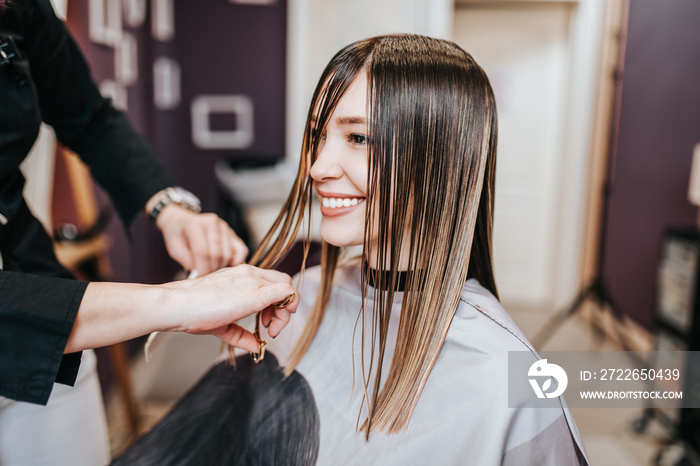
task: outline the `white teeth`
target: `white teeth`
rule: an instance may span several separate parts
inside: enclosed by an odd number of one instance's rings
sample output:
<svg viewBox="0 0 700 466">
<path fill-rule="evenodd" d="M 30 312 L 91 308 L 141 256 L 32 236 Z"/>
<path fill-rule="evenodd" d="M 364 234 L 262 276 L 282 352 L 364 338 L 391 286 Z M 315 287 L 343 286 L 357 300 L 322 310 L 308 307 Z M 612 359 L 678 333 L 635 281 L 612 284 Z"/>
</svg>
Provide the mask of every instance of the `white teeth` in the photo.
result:
<svg viewBox="0 0 700 466">
<path fill-rule="evenodd" d="M 329 208 L 337 208 L 354 206 L 361 202 L 361 200 L 357 198 L 330 198 L 322 197 L 322 206 Z"/>
</svg>

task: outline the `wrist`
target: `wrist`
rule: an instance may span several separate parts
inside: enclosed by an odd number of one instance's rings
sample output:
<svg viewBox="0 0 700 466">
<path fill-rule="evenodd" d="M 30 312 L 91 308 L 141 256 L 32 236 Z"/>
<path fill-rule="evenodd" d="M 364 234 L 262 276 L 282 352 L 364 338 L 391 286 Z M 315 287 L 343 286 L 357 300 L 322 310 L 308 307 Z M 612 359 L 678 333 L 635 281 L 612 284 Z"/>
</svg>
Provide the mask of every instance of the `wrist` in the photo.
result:
<svg viewBox="0 0 700 466">
<path fill-rule="evenodd" d="M 158 224 L 158 219 L 163 211 L 170 205 L 178 205 L 182 208 L 197 213 L 201 212 L 201 205 L 200 201 L 195 195 L 181 187 L 168 187 L 152 196 L 146 204 L 145 211 L 154 223 Z"/>
<path fill-rule="evenodd" d="M 186 326 L 185 319 L 184 305 L 186 301 L 186 297 L 181 294 L 177 287 L 170 286 L 169 282 L 164 284 L 151 286 L 150 292 L 152 306 L 149 306 L 156 325 L 153 331 L 163 331 L 168 332 L 181 331 Z"/>
<path fill-rule="evenodd" d="M 171 225 L 188 221 L 186 217 L 194 214 L 194 212 L 177 204 L 170 204 L 163 207 L 155 221 L 155 226 L 163 232 L 167 225 Z"/>
</svg>

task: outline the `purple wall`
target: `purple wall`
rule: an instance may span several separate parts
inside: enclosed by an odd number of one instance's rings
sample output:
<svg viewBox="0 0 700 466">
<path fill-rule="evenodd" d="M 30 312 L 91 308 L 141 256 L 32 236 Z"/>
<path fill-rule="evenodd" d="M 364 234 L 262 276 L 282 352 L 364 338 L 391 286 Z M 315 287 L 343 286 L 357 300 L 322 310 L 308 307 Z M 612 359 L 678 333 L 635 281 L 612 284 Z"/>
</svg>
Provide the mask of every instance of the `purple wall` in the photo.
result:
<svg viewBox="0 0 700 466">
<path fill-rule="evenodd" d="M 647 328 L 653 325 L 656 270 L 662 233 L 670 225 L 695 224 L 696 208 L 688 203 L 687 194 L 693 147 L 700 141 L 700 2 L 696 0 L 631 0 L 622 90 L 617 148 L 615 155 L 609 216 L 606 238 L 603 276 L 609 286 L 613 298 L 623 312 Z"/>
<path fill-rule="evenodd" d="M 158 155 L 173 173 L 180 184 L 201 198 L 204 211 L 217 211 L 220 206 L 213 165 L 222 158 L 238 161 L 271 162 L 284 158 L 285 124 L 286 27 L 287 8 L 286 0 L 274 0 L 263 4 L 255 5 L 217 0 L 173 1 L 174 35 L 167 40 L 152 33 L 152 2 L 140 3 L 147 9 L 145 19 L 136 25 L 129 25 L 127 5 L 139 5 L 134 2 L 123 2 L 121 28 L 136 39 L 137 82 L 118 83 L 126 90 L 129 119 L 154 147 Z M 253 139 L 244 147 L 199 147 L 193 142 L 191 103 L 197 96 L 242 95 L 250 99 L 253 106 Z M 146 218 L 138 218 L 131 229 L 133 243 L 127 241 L 118 222 L 113 221 L 108 229 L 114 240 L 112 259 L 116 280 L 154 283 L 170 280 L 179 267 L 167 255 L 160 235 Z M 68 24 L 91 65 L 94 78 L 99 84 L 106 80 L 119 81 L 115 66 L 115 45 L 93 43 L 88 33 L 88 2 L 70 1 L 68 12 Z M 179 65 L 181 96 L 178 104 L 166 108 L 157 108 L 154 104 L 154 65 L 158 57 L 168 58 Z M 235 114 L 225 113 L 211 113 L 208 120 L 211 131 L 232 131 L 241 123 Z M 100 193 L 101 202 L 106 202 L 104 194 Z"/>
</svg>

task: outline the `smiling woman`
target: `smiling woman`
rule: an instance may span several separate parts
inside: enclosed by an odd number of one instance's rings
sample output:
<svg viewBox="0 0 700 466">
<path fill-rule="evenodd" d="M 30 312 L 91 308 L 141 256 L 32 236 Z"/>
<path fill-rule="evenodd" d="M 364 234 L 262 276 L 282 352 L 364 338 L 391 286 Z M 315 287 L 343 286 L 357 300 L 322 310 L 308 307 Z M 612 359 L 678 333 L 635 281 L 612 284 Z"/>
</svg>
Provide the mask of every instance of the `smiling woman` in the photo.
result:
<svg viewBox="0 0 700 466">
<path fill-rule="evenodd" d="M 138 458 L 154 458 L 154 464 L 168 464 L 165 457 L 180 461 L 188 455 L 201 463 L 222 463 L 222 459 L 259 464 L 363 464 L 588 465 L 581 439 L 563 398 L 556 409 L 534 409 L 525 405 L 508 407 L 508 351 L 524 351 L 533 364 L 539 357 L 499 303 L 492 271 L 491 241 L 497 125 L 494 95 L 487 77 L 471 56 L 453 43 L 414 35 L 396 35 L 371 38 L 348 45 L 332 59 L 321 77 L 310 105 L 297 180 L 284 208 L 252 261 L 267 268 L 281 259 L 297 236 L 314 190 L 321 200 L 322 265 L 305 270 L 300 281 L 301 301 L 292 323 L 267 348 L 286 364 L 283 369 L 267 358 L 260 366 L 242 365 L 248 382 L 241 382 L 218 366 L 159 426 L 124 457 L 122 464 L 145 464 Z M 361 258 L 341 259 L 343 247 L 362 245 Z M 228 426 L 210 436 L 197 426 Z M 272 383 L 283 371 L 287 378 Z"/>
</svg>

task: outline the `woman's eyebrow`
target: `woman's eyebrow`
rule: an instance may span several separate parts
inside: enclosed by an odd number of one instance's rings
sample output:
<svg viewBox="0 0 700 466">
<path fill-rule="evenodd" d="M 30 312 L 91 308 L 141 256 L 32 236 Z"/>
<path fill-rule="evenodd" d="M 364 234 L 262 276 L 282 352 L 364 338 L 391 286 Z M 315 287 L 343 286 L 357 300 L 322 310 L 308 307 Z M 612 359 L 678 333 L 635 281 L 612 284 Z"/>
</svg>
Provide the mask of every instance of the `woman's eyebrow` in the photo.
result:
<svg viewBox="0 0 700 466">
<path fill-rule="evenodd" d="M 342 125 L 361 124 L 366 125 L 368 120 L 364 117 L 358 116 L 348 116 L 346 117 L 339 117 L 337 120 L 338 124 Z"/>
</svg>

